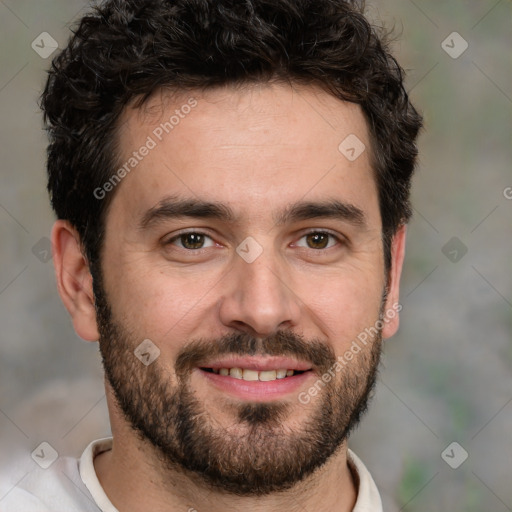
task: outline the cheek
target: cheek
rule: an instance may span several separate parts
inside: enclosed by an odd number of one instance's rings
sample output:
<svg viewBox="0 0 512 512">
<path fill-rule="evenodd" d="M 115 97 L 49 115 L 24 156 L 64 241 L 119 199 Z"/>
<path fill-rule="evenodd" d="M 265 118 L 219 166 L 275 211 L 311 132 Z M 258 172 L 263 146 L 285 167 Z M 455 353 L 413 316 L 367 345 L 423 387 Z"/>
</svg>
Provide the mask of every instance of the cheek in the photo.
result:
<svg viewBox="0 0 512 512">
<path fill-rule="evenodd" d="M 380 310 L 383 287 L 383 282 L 375 276 L 371 277 L 367 274 L 348 274 L 333 276 L 320 291 L 312 289 L 304 293 L 304 296 L 309 297 L 308 308 L 319 320 L 324 326 L 326 336 L 331 340 L 336 352 L 342 351 L 366 328 L 373 326 L 378 319 Z"/>
<path fill-rule="evenodd" d="M 123 324 L 139 337 L 152 339 L 162 349 L 169 346 L 169 340 L 179 340 L 200 334 L 204 336 L 212 335 L 211 328 L 212 321 L 208 318 L 208 312 L 213 310 L 212 303 L 218 291 L 217 287 L 222 286 L 222 275 L 188 270 L 168 272 L 156 266 L 148 270 L 128 265 L 122 267 L 121 273 L 124 277 L 112 275 L 111 283 L 118 282 L 111 300 L 114 314 Z M 210 325 L 210 330 L 205 328 L 206 323 Z"/>
</svg>

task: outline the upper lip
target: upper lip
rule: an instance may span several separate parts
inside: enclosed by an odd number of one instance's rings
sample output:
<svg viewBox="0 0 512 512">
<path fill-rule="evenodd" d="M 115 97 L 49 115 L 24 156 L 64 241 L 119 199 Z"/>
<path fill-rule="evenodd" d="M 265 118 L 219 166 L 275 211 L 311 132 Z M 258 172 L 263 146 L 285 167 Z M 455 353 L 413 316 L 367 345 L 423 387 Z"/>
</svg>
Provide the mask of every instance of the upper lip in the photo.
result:
<svg viewBox="0 0 512 512">
<path fill-rule="evenodd" d="M 278 357 L 268 356 L 270 357 L 255 356 L 247 357 L 233 356 L 206 362 L 198 367 L 216 369 L 227 368 L 237 368 L 248 369 L 258 371 L 269 371 L 283 369 L 302 371 L 312 370 L 312 364 L 287 357 Z"/>
</svg>

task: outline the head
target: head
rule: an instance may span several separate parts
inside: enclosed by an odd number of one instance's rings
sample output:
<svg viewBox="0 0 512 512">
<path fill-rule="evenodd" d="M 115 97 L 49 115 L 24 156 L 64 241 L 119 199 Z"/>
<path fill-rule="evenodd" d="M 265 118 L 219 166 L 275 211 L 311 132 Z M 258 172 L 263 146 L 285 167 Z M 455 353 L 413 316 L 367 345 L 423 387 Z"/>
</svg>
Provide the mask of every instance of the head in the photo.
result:
<svg viewBox="0 0 512 512">
<path fill-rule="evenodd" d="M 397 330 L 396 308 L 406 225 L 410 215 L 409 190 L 417 152 L 415 142 L 422 121 L 404 91 L 401 69 L 389 52 L 384 37 L 371 27 L 357 2 L 326 0 L 289 1 L 111 0 L 84 16 L 65 50 L 53 62 L 41 103 L 51 141 L 48 150 L 49 192 L 59 220 L 53 232 L 59 289 L 80 337 L 99 341 L 109 387 L 121 420 L 132 426 L 169 468 L 178 469 L 232 493 L 263 494 L 289 487 L 321 467 L 340 447 L 363 412 L 375 380 L 382 340 Z M 295 374 L 265 388 L 232 386 L 219 370 L 245 364 L 249 370 L 265 369 L 256 378 L 271 378 L 277 364 L 292 366 Z M 310 393 L 311 401 L 298 400 L 299 393 Z M 356 344 L 369 328 L 370 336 Z"/>
</svg>

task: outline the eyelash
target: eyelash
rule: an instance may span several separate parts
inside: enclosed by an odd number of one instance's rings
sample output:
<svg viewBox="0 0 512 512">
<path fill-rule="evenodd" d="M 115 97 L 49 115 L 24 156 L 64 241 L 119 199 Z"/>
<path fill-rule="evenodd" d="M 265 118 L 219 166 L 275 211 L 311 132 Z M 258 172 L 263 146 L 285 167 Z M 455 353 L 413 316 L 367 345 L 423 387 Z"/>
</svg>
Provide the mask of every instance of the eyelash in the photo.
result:
<svg viewBox="0 0 512 512">
<path fill-rule="evenodd" d="M 187 232 L 182 232 L 174 236 L 165 242 L 164 245 L 174 245 L 173 243 L 178 240 L 183 236 L 191 234 L 200 235 L 211 240 L 215 243 L 212 237 L 209 235 L 201 231 L 185 231 Z M 203 247 L 198 249 L 188 249 L 184 247 L 178 247 L 181 249 L 190 252 L 198 252 L 206 248 Z"/>
<path fill-rule="evenodd" d="M 339 244 L 343 245 L 345 242 L 337 235 L 329 231 L 325 230 L 312 230 L 305 233 L 297 240 L 301 240 L 306 237 L 313 234 L 326 235 L 333 239 Z M 188 231 L 177 234 L 170 239 L 165 242 L 164 245 L 174 245 L 174 242 L 178 241 L 183 236 L 188 234 L 192 234 L 201 235 L 215 242 L 211 236 L 201 231 Z M 196 249 L 188 249 L 184 247 L 179 247 L 179 248 L 188 252 L 198 252 L 205 249 L 208 249 L 208 247 L 203 247 Z M 335 246 L 331 246 L 323 249 L 315 249 L 308 247 L 303 247 L 301 248 L 317 252 L 325 251 L 334 247 Z"/>
<path fill-rule="evenodd" d="M 299 239 L 300 240 L 310 235 L 315 234 L 322 235 L 326 235 L 335 241 L 336 245 L 332 246 L 322 249 L 315 249 L 307 247 L 302 247 L 305 249 L 317 252 L 328 251 L 326 250 L 331 249 L 337 245 L 341 245 L 344 243 L 341 237 L 327 230 L 317 230 L 313 229 L 313 230 L 307 232 L 302 235 Z"/>
</svg>

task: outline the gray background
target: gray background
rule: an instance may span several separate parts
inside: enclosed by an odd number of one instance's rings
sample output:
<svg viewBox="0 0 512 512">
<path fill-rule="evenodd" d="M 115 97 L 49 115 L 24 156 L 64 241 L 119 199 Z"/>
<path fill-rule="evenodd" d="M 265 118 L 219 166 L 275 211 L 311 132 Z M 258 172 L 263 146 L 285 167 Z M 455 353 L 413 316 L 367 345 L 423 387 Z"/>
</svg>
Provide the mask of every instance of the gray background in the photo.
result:
<svg viewBox="0 0 512 512">
<path fill-rule="evenodd" d="M 391 0 L 368 5 L 370 16 L 394 27 L 399 38 L 394 47 L 399 60 L 408 72 L 407 89 L 425 116 L 426 128 L 420 140 L 421 158 L 413 189 L 415 212 L 409 231 L 401 300 L 403 308 L 400 332 L 385 344 L 385 353 L 377 391 L 369 413 L 351 439 L 351 446 L 369 467 L 381 491 L 386 511 L 512 511 L 511 461 L 512 457 L 512 200 L 511 139 L 512 74 L 511 63 L 511 0 L 449 1 Z M 2 186 L 0 193 L 0 502 L 35 464 L 29 454 L 44 440 L 62 454 L 78 455 L 90 440 L 109 433 L 100 362 L 96 345 L 78 339 L 57 294 L 51 261 L 46 252 L 53 218 L 45 191 L 45 136 L 37 101 L 51 57 L 43 60 L 30 46 L 42 32 L 48 32 L 64 47 L 71 23 L 79 17 L 86 2 L 75 0 L 0 0 L 0 110 L 2 115 L 0 158 Z M 458 58 L 464 41 L 451 33 L 458 32 L 469 46 Z"/>
</svg>

